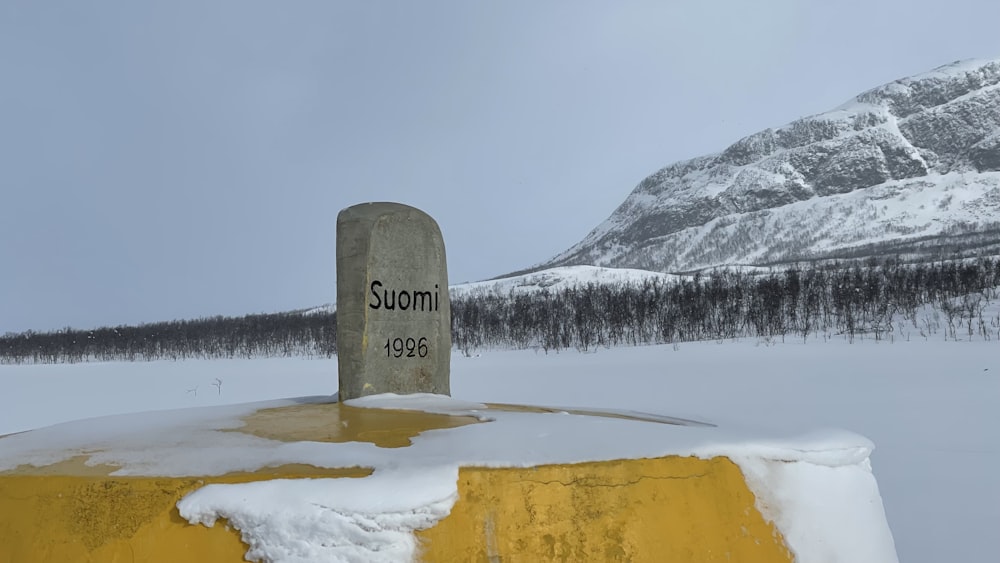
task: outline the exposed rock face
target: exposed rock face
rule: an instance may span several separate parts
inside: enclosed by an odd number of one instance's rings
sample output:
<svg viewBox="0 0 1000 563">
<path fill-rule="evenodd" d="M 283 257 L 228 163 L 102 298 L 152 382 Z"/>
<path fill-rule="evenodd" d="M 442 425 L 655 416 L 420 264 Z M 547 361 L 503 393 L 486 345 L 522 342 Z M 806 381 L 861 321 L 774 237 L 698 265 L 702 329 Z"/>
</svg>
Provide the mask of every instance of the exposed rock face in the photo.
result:
<svg viewBox="0 0 1000 563">
<path fill-rule="evenodd" d="M 797 120 L 778 129 L 767 129 L 740 140 L 721 152 L 669 165 L 643 180 L 612 215 L 575 246 L 534 269 L 583 264 L 668 271 L 684 271 L 726 264 L 755 264 L 904 252 L 918 256 L 1000 251 L 1000 60 L 957 62 L 914 77 L 905 78 L 868 91 L 830 112 Z"/>
</svg>

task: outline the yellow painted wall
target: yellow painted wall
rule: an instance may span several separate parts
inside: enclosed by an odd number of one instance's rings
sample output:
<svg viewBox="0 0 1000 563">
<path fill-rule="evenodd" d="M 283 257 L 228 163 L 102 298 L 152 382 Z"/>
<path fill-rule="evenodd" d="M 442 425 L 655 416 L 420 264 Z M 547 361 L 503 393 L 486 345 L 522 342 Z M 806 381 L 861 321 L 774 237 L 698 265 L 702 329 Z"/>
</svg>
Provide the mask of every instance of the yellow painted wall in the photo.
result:
<svg viewBox="0 0 1000 563">
<path fill-rule="evenodd" d="M 727 458 L 702 459 L 677 457 L 507 469 L 464 468 L 459 474 L 460 499 L 449 516 L 434 527 L 420 532 L 424 547 L 423 560 L 430 562 L 582 562 L 586 561 L 671 562 L 712 562 L 771 563 L 794 560 L 777 530 L 762 517 L 738 467 Z"/>
<path fill-rule="evenodd" d="M 459 499 L 449 516 L 434 527 L 419 533 L 424 548 L 421 559 L 428 562 L 482 561 L 487 562 L 611 561 L 690 562 L 737 561 L 746 563 L 792 561 L 779 533 L 761 517 L 737 466 L 727 459 L 666 458 L 508 469 L 464 468 L 459 473 Z M 334 471 L 288 465 L 264 474 L 241 474 L 209 479 L 119 478 L 104 476 L 0 475 L 0 563 L 158 563 L 162 562 L 223 563 L 242 561 L 246 549 L 238 535 L 221 522 L 211 529 L 183 521 L 174 505 L 184 495 L 209 482 L 242 482 L 276 477 L 317 476 L 364 476 L 367 469 Z"/>
<path fill-rule="evenodd" d="M 235 563 L 244 561 L 246 546 L 240 541 L 238 532 L 228 529 L 220 522 L 210 529 L 200 525 L 191 525 L 179 515 L 175 504 L 186 494 L 208 483 L 238 483 L 273 478 L 365 476 L 371 473 L 368 469 L 326 470 L 305 466 L 285 466 L 257 474 L 248 473 L 201 479 L 186 478 L 113 477 L 97 475 L 0 475 L 0 563 Z"/>
</svg>

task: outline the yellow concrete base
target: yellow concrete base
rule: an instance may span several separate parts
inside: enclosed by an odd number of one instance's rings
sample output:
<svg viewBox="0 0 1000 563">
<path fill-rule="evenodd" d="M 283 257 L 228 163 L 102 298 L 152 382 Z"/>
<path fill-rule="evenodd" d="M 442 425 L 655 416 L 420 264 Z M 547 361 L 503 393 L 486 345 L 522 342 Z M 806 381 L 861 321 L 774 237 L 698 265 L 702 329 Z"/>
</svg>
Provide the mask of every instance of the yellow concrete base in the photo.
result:
<svg viewBox="0 0 1000 563">
<path fill-rule="evenodd" d="M 430 562 L 482 561 L 487 562 L 611 561 L 654 562 L 776 562 L 793 560 L 779 532 L 762 517 L 738 467 L 726 458 L 704 459 L 672 457 L 519 468 L 461 468 L 458 479 L 459 498 L 448 517 L 418 534 L 422 546 L 421 559 Z M 254 472 L 211 477 L 111 477 L 117 467 L 85 465 L 83 456 L 45 467 L 23 466 L 0 474 L 0 563 L 241 563 L 247 550 L 238 533 L 219 522 L 212 528 L 190 524 L 179 516 L 176 504 L 185 495 L 208 483 L 236 483 L 281 478 L 318 477 L 358 478 L 370 474 L 371 468 L 322 469 L 306 465 L 288 465 Z M 425 430 L 477 423 L 475 418 L 397 411 L 352 408 L 336 404 L 309 404 L 261 410 L 243 420 L 247 424 L 236 431 L 284 441 L 369 441 L 381 447 L 407 447 L 410 438 Z"/>
<path fill-rule="evenodd" d="M 133 563 L 211 562 L 242 561 L 246 549 L 236 532 L 218 524 L 213 529 L 191 525 L 181 517 L 175 505 L 185 495 L 208 483 L 239 483 L 273 478 L 318 477 L 363 477 L 371 472 L 365 469 L 327 470 L 305 466 L 286 466 L 266 472 L 207 478 L 176 478 L 43 475 L 0 475 L 0 563 Z"/>
<path fill-rule="evenodd" d="M 772 562 L 793 560 L 776 529 L 761 517 L 738 468 L 729 459 L 663 458 L 510 469 L 464 468 L 459 473 L 459 499 L 450 515 L 434 527 L 419 533 L 424 547 L 422 561 L 495 561 Z M 175 503 L 184 495 L 208 482 L 243 482 L 276 477 L 313 476 L 364 476 L 368 471 L 280 468 L 267 474 L 246 474 L 203 479 L 79 477 L 27 475 L 0 477 L 0 563 L 76 562 L 80 563 L 241 562 L 246 551 L 237 533 L 221 523 L 212 528 L 189 524 L 179 516 Z"/>
<path fill-rule="evenodd" d="M 419 534 L 424 543 L 424 561 L 541 562 L 619 561 L 660 563 L 673 562 L 777 562 L 793 560 L 778 531 L 762 517 L 738 467 L 727 458 L 702 459 L 685 457 L 662 458 L 504 469 L 465 468 L 459 472 L 459 500 L 447 518 Z"/>
</svg>

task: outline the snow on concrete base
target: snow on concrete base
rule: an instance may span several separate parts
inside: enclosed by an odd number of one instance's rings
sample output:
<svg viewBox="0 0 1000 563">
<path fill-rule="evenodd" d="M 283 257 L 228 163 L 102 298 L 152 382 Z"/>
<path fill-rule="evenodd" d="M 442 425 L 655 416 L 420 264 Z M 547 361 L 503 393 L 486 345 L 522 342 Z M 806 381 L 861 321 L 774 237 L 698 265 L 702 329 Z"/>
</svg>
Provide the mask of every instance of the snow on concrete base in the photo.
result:
<svg viewBox="0 0 1000 563">
<path fill-rule="evenodd" d="M 241 538 L 249 547 L 247 559 L 278 563 L 309 562 L 360 562 L 383 563 L 408 562 L 416 559 L 418 544 L 414 531 L 431 527 L 448 514 L 457 497 L 457 468 L 422 469 L 418 471 L 383 471 L 364 479 L 302 479 L 262 481 L 237 485 L 207 485 L 178 502 L 179 513 L 190 522 L 213 526 L 218 518 L 224 518 L 241 533 Z"/>
<path fill-rule="evenodd" d="M 766 518 L 776 524 L 800 563 L 849 562 L 853 561 L 896 562 L 897 556 L 876 481 L 867 458 L 859 463 L 833 466 L 804 461 L 787 461 L 748 457 L 734 459 L 741 468 L 748 485 L 757 497 L 757 507 Z"/>
<path fill-rule="evenodd" d="M 179 476 L 218 475 L 290 464 L 306 464 L 317 468 L 372 467 L 371 476 L 345 479 L 284 479 L 248 483 L 207 485 L 185 496 L 177 505 L 184 519 L 209 526 L 221 518 L 239 530 L 251 557 L 274 563 L 321 560 L 344 561 L 412 561 L 419 551 L 416 531 L 430 528 L 447 517 L 457 499 L 459 468 L 528 468 L 616 460 L 667 458 L 729 459 L 738 465 L 763 517 L 772 521 L 798 563 L 896 563 L 897 557 L 869 460 L 874 445 L 864 437 L 841 430 L 764 432 L 743 428 L 718 427 L 639 413 L 594 412 L 550 408 L 534 410 L 466 402 L 435 395 L 381 395 L 345 402 L 345 408 L 411 410 L 477 418 L 481 423 L 426 431 L 412 438 L 410 447 L 380 447 L 373 443 L 269 439 L 241 431 L 245 419 L 266 408 L 330 408 L 317 398 L 228 407 L 169 411 L 91 419 L 0 438 L 0 474 L 26 466 L 49 466 L 84 455 L 88 464 L 112 468 L 111 476 Z"/>
</svg>

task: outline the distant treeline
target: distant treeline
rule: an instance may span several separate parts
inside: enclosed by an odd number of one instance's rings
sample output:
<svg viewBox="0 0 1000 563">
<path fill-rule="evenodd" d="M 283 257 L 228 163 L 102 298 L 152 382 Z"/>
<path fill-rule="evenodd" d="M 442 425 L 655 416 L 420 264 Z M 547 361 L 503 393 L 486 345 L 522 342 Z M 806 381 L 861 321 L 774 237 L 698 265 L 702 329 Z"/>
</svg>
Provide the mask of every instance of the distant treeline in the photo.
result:
<svg viewBox="0 0 1000 563">
<path fill-rule="evenodd" d="M 556 291 L 503 295 L 486 291 L 458 296 L 451 300 L 453 345 L 464 353 L 490 348 L 589 349 L 596 347 L 752 337 L 772 339 L 870 335 L 874 338 L 928 336 L 942 332 L 946 338 L 1000 339 L 1000 317 L 984 317 L 985 306 L 996 297 L 1000 286 L 1000 260 L 981 259 L 974 261 L 908 265 L 889 260 L 879 264 L 790 268 L 765 274 L 730 271 L 697 274 L 672 282 L 653 280 L 630 284 L 589 284 Z M 328 357 L 336 353 L 335 312 L 296 312 L 210 318 L 88 330 L 67 329 L 46 333 L 8 333 L 0 338 L 0 363 L 46 363 L 90 361 L 131 361 L 164 359 L 299 356 Z"/>
<path fill-rule="evenodd" d="M 983 312 L 1000 287 L 1000 260 L 982 259 L 976 261 L 908 265 L 894 261 L 845 267 L 834 265 L 804 269 L 792 268 L 765 274 L 723 270 L 666 283 L 655 279 L 632 285 L 585 285 L 559 291 L 505 296 L 485 292 L 452 300 L 453 344 L 465 352 L 481 348 L 512 347 L 538 347 L 547 351 L 571 348 L 586 350 L 595 347 L 754 337 L 765 339 L 840 335 L 850 339 L 866 333 L 879 340 L 889 334 L 928 336 L 943 331 L 948 338 L 979 336 L 990 339 L 1000 338 L 1000 318 L 983 318 Z M 935 314 L 919 319 L 919 309 L 926 307 Z M 906 320 L 904 327 L 892 323 Z"/>
<path fill-rule="evenodd" d="M 332 313 L 315 314 L 295 313 L 260 314 L 237 317 L 216 317 L 87 330 L 67 328 L 53 332 L 8 333 L 0 338 L 0 363 L 54 363 L 92 361 L 131 361 L 200 358 L 244 358 L 290 356 L 332 356 L 335 352 L 335 324 Z"/>
</svg>

